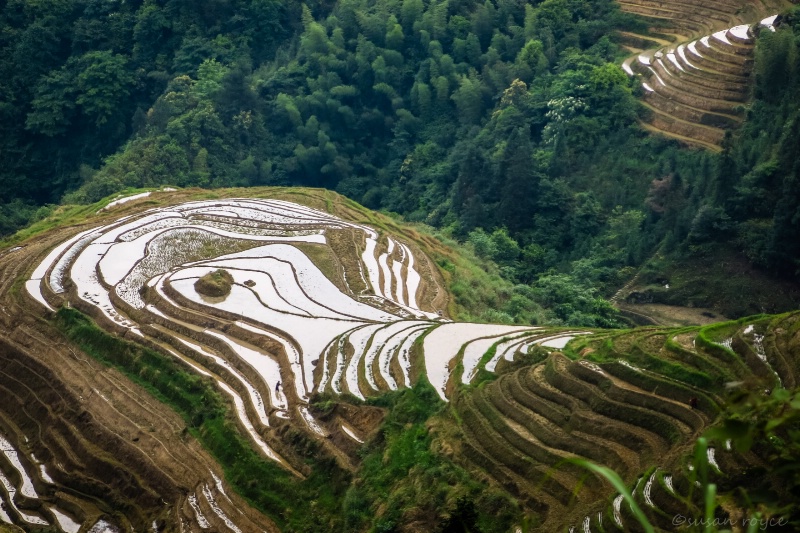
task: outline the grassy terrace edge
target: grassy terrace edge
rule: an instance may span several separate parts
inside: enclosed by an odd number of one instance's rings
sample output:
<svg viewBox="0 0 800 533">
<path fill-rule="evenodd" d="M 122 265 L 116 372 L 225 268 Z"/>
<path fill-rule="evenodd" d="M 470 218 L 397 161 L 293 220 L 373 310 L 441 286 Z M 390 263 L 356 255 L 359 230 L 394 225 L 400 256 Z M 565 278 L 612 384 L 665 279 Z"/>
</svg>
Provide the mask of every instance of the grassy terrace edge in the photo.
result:
<svg viewBox="0 0 800 533">
<path fill-rule="evenodd" d="M 480 525 L 482 532 L 505 532 L 519 516 L 520 508 L 503 493 L 486 485 L 437 449 L 438 433 L 435 429 L 452 416 L 423 374 L 412 388 L 388 392 L 365 403 L 387 409 L 388 414 L 377 435 L 361 448 L 362 463 L 354 478 L 330 460 L 310 452 L 306 457 L 312 474 L 301 481 L 257 452 L 236 424 L 232 409 L 215 389 L 212 381 L 194 373 L 180 362 L 147 347 L 119 338 L 96 325 L 90 317 L 75 309 L 61 307 L 50 322 L 85 353 L 107 366 L 116 369 L 180 415 L 186 424 L 185 433 L 197 439 L 222 466 L 226 479 L 239 494 L 272 519 L 283 531 L 342 530 L 361 529 L 372 522 L 372 531 L 390 530 L 406 518 L 404 514 L 410 509 L 424 509 L 426 513 L 438 513 L 437 521 L 445 527 L 462 524 Z M 380 500 L 387 503 L 387 512 L 376 519 L 372 505 Z M 316 400 L 323 412 L 331 402 L 346 401 L 323 395 Z M 410 486 L 426 487 L 424 494 L 410 491 Z M 291 438 L 305 438 L 299 433 L 293 433 Z M 307 439 L 306 446 L 312 448 L 316 445 Z"/>
<path fill-rule="evenodd" d="M 312 501 L 329 515 L 339 503 L 348 476 L 332 462 L 317 462 L 308 478 L 300 481 L 273 462 L 260 456 L 239 429 L 230 408 L 215 389 L 213 382 L 185 368 L 180 362 L 143 346 L 121 339 L 101 329 L 86 315 L 72 308 L 61 307 L 51 322 L 84 352 L 100 362 L 119 371 L 179 414 L 186 423 L 185 432 L 197 439 L 223 467 L 227 482 L 256 508 L 269 516 L 283 529 L 300 531 L 311 525 L 307 520 L 316 514 L 311 509 Z"/>
</svg>

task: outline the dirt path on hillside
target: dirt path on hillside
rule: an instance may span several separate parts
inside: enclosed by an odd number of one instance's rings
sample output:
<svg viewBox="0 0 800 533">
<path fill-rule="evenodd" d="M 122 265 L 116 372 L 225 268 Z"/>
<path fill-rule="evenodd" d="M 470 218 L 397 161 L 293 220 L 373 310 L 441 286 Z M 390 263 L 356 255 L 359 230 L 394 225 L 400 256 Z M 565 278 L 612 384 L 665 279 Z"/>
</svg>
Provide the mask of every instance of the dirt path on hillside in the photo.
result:
<svg viewBox="0 0 800 533">
<path fill-rule="evenodd" d="M 686 307 L 652 303 L 642 304 L 618 303 L 617 308 L 624 314 L 630 314 L 629 318 L 640 325 L 655 325 L 673 327 L 700 325 L 705 325 L 729 320 L 711 309 Z"/>
</svg>

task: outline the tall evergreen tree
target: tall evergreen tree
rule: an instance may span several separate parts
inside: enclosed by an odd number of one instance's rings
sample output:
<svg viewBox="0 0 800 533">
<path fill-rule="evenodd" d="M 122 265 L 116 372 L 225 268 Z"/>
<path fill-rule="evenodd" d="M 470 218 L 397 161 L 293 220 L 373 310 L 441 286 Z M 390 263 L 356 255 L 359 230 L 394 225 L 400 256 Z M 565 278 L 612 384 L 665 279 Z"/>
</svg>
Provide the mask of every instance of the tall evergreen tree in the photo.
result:
<svg viewBox="0 0 800 533">
<path fill-rule="evenodd" d="M 506 143 L 499 170 L 499 176 L 502 186 L 499 215 L 501 222 L 513 232 L 517 232 L 529 226 L 534 216 L 538 191 L 539 176 L 535 171 L 532 157 L 533 149 L 528 132 L 522 128 L 515 128 Z"/>
</svg>

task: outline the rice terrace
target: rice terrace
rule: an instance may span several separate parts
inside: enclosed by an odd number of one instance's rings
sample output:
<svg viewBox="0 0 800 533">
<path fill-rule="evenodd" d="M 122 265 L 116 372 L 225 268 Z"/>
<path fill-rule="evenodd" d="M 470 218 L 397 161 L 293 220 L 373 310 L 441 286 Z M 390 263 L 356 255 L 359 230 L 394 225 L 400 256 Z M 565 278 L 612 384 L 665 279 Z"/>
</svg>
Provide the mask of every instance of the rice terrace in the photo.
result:
<svg viewBox="0 0 800 533">
<path fill-rule="evenodd" d="M 690 452 L 695 440 L 720 416 L 726 382 L 747 382 L 761 387 L 794 386 L 797 374 L 798 314 L 695 328 L 672 329 L 655 327 L 626 331 L 483 324 L 453 321 L 457 307 L 447 287 L 453 272 L 439 266 L 458 254 L 431 237 L 373 214 L 335 194 L 311 190 L 278 189 L 240 198 L 236 192 L 158 191 L 113 201 L 72 218 L 79 223 L 42 231 L 3 253 L 2 346 L 2 522 L 33 530 L 52 527 L 65 531 L 270 531 L 330 523 L 325 508 L 345 481 L 374 466 L 369 450 L 397 440 L 393 410 L 412 409 L 403 425 L 411 432 L 431 432 L 431 452 L 463 491 L 449 513 L 457 518 L 466 499 L 505 501 L 507 526 L 546 531 L 559 525 L 589 531 L 631 530 L 638 527 L 630 507 L 602 477 L 564 459 L 579 457 L 616 469 L 650 519 L 668 530 L 667 515 L 696 506 Z M 761 465 L 759 456 L 734 450 L 729 442 L 707 447 L 707 475 L 730 480 Z M 429 509 L 398 515 L 411 530 L 424 529 Z M 327 483 L 317 502 L 297 502 Z"/>
<path fill-rule="evenodd" d="M 0 533 L 656 533 L 784 533 L 800 531 L 800 10 L 795 0 L 332 0 L 37 0 L 0 2 Z"/>
</svg>

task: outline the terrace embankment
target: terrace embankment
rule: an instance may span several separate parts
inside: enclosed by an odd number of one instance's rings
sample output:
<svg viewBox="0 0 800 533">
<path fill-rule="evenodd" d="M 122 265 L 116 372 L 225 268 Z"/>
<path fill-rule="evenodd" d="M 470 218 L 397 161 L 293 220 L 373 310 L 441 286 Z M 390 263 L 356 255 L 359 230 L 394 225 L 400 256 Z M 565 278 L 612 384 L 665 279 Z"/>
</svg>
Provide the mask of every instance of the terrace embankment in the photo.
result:
<svg viewBox="0 0 800 533">
<path fill-rule="evenodd" d="M 771 0 L 752 2 L 730 0 L 709 2 L 700 5 L 689 2 L 665 2 L 649 0 L 625 0 L 620 2 L 621 10 L 640 15 L 651 22 L 650 34 L 641 35 L 624 32 L 620 36 L 634 54 L 623 62 L 622 67 L 629 75 L 641 77 L 643 90 L 641 101 L 645 109 L 643 124 L 646 130 L 673 138 L 687 144 L 719 152 L 726 133 L 733 131 L 741 124 L 752 90 L 752 71 L 755 40 L 760 31 L 773 31 L 780 20 L 772 17 L 788 7 L 790 3 Z"/>
<path fill-rule="evenodd" d="M 239 526 L 268 531 L 276 530 L 271 521 L 253 510 L 230 489 L 226 491 L 230 499 L 219 496 L 222 474 L 218 465 L 186 430 L 186 422 L 141 387 L 87 355 L 41 317 L 41 306 L 20 289 L 20 277 L 55 241 L 64 239 L 58 231 L 30 240 L 21 249 L 0 256 L 0 416 L 0 424 L 12 444 L 25 458 L 24 465 L 43 465 L 29 473 L 40 487 L 37 500 L 25 499 L 19 494 L 2 493 L 1 501 L 11 497 L 18 508 L 39 514 L 48 526 L 33 524 L 12 512 L 11 519 L 31 530 L 60 524 L 51 507 L 66 511 L 78 525 L 89 527 L 101 520 L 120 528 L 144 531 L 156 523 L 166 531 L 177 531 L 178 523 L 197 530 L 198 518 L 187 498 L 194 495 L 199 507 L 209 507 L 203 520 L 221 530 L 227 529 L 219 515 L 210 509 L 209 497 L 224 515 L 236 515 Z M 42 469 L 49 475 L 43 480 Z"/>
<path fill-rule="evenodd" d="M 781 385 L 794 387 L 800 367 L 800 312 L 776 317 L 757 317 L 727 323 L 677 329 L 641 328 L 631 331 L 578 337 L 567 346 L 567 356 L 556 351 L 537 364 L 500 366 L 500 376 L 477 387 L 460 388 L 453 400 L 453 422 L 460 429 L 446 440 L 458 461 L 520 498 L 542 532 L 570 526 L 585 530 L 634 531 L 638 527 L 630 509 L 621 508 L 615 490 L 599 478 L 590 477 L 569 460 L 583 459 L 615 469 L 630 488 L 653 523 L 667 531 L 672 527 L 667 519 L 678 513 L 688 516 L 702 506 L 697 490 L 692 490 L 694 475 L 691 460 L 687 459 L 698 437 L 717 421 L 729 395 L 749 390 L 757 395 Z M 747 469 L 765 465 L 757 455 L 733 452 L 726 443 L 713 443 L 708 453 L 710 468 L 720 486 L 731 486 Z"/>
</svg>

